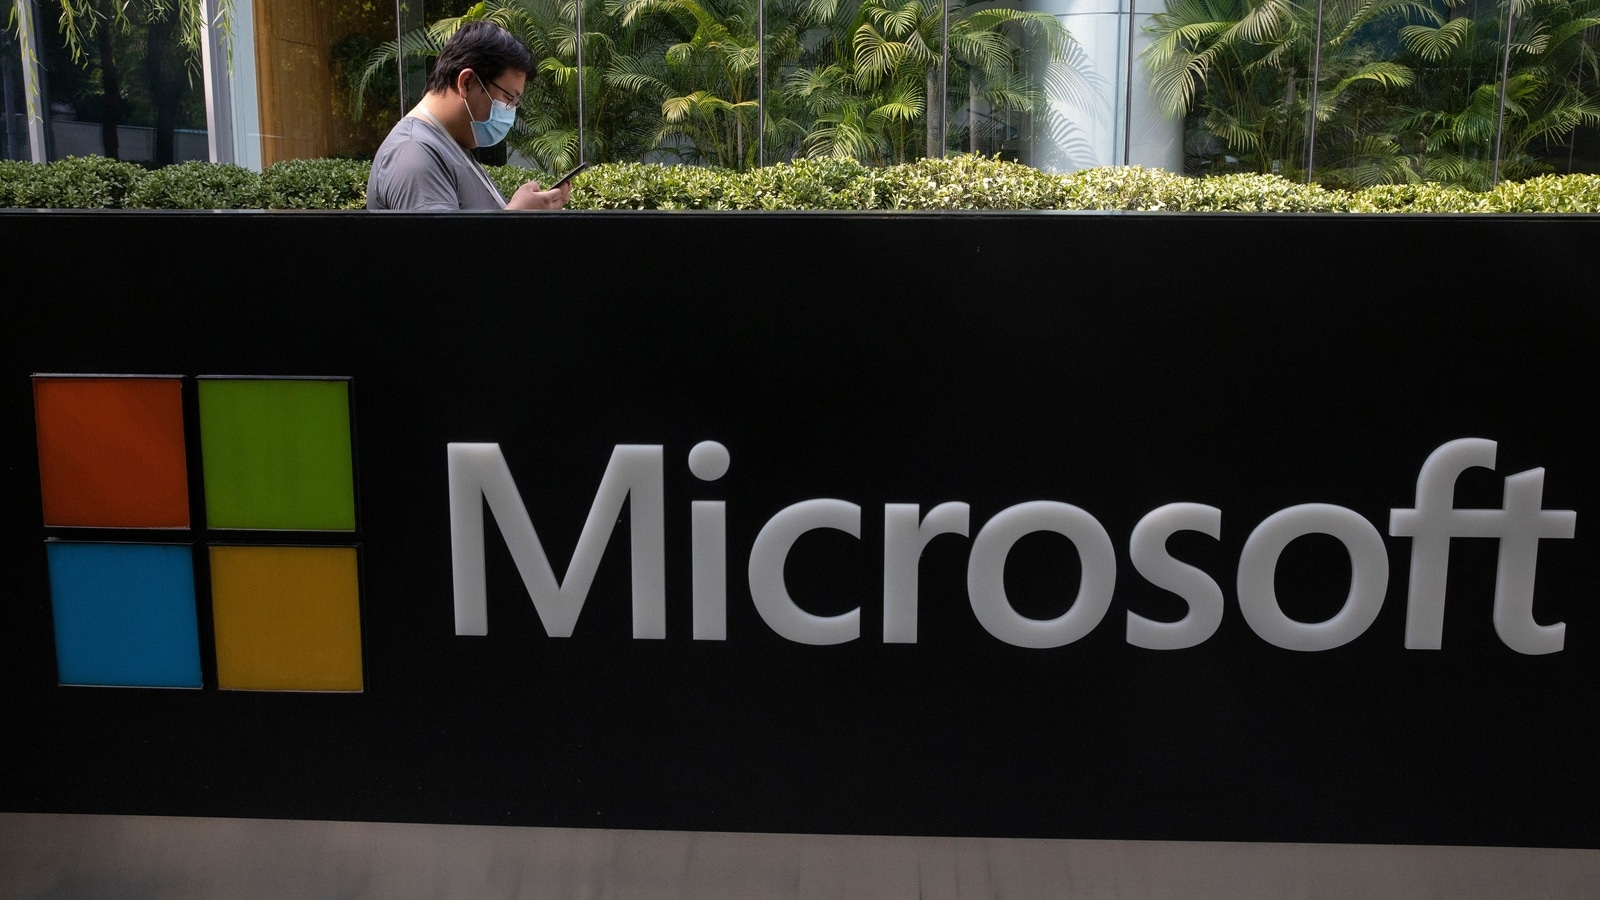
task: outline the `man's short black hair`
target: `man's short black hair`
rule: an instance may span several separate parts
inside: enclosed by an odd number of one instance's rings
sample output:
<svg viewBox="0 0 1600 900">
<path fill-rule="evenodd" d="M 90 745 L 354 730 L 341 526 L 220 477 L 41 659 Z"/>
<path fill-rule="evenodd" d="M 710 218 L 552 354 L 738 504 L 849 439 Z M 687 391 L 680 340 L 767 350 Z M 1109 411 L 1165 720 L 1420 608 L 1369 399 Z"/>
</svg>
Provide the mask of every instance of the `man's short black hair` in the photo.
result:
<svg viewBox="0 0 1600 900">
<path fill-rule="evenodd" d="M 470 68 L 487 84 L 508 70 L 515 69 L 530 75 L 534 72 L 534 61 L 528 49 L 503 27 L 489 21 L 474 21 L 461 26 L 443 47 L 426 82 L 426 91 L 443 93 L 454 88 L 461 70 Z"/>
</svg>

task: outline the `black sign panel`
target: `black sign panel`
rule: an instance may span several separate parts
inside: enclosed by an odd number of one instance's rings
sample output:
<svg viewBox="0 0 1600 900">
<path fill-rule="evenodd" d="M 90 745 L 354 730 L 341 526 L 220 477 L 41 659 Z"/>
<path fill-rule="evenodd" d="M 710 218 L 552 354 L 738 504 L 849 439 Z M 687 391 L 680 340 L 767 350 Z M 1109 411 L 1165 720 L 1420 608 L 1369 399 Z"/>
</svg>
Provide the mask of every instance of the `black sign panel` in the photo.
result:
<svg viewBox="0 0 1600 900">
<path fill-rule="evenodd" d="M 1599 323 L 1587 274 L 1551 261 L 1582 259 L 1600 236 L 1597 219 L 1031 215 L 893 216 L 574 214 L 532 216 L 8 214 L 1 218 L 14 271 L 0 334 L 5 602 L 0 605 L 0 809 L 700 830 L 1600 847 L 1593 692 L 1600 681 L 1600 615 L 1590 574 L 1600 497 L 1588 431 L 1600 398 Z M 178 375 L 192 526 L 169 533 L 63 528 L 43 512 L 36 374 Z M 329 378 L 348 385 L 356 526 L 333 534 L 223 529 L 200 445 L 207 376 Z M 215 548 L 239 544 L 355 547 L 359 565 L 360 691 L 227 690 Z M 199 689 L 62 686 L 60 583 L 49 546 L 76 542 L 172 542 L 193 554 Z M 552 636 L 524 581 L 527 541 L 485 505 L 482 550 L 455 536 L 483 565 L 483 634 L 457 634 L 450 444 L 481 455 L 455 473 L 469 502 L 498 490 L 473 477 L 508 473 L 555 577 L 603 546 L 569 636 Z M 620 445 L 642 459 L 626 495 L 603 487 Z M 1430 457 L 1441 489 L 1418 492 Z"/>
</svg>

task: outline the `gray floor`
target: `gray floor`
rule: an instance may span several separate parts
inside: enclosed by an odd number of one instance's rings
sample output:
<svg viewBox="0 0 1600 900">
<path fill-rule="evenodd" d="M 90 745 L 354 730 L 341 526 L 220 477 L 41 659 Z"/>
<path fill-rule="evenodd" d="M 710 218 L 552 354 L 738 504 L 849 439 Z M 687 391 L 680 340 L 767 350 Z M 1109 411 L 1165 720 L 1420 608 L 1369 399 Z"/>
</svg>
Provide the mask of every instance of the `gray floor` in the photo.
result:
<svg viewBox="0 0 1600 900">
<path fill-rule="evenodd" d="M 218 898 L 603 898 L 1181 898 L 1330 898 L 1592 898 L 1600 895 L 1600 851 L 1401 846 L 1020 840 L 659 832 L 259 820 L 0 814 L 0 896 L 8 898 Z"/>
</svg>

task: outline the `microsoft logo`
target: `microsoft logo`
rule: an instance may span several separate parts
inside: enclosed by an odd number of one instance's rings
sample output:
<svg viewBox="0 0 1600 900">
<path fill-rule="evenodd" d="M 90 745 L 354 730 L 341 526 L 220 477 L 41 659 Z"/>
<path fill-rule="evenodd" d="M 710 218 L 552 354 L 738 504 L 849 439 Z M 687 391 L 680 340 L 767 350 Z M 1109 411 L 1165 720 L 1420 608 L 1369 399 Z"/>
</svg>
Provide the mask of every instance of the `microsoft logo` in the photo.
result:
<svg viewBox="0 0 1600 900">
<path fill-rule="evenodd" d="M 213 662 L 216 687 L 227 690 L 361 691 L 363 684 L 357 533 L 349 380 L 342 378 L 273 378 L 200 376 L 35 375 L 33 381 L 46 551 L 60 684 L 201 688 Z"/>
</svg>

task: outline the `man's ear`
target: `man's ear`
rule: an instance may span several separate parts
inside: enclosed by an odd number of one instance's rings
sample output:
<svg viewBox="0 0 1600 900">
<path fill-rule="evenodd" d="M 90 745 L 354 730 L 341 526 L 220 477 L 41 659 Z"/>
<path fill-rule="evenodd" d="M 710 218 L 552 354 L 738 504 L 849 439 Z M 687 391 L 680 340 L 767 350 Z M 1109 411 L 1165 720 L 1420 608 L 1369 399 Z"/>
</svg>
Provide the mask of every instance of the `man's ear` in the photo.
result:
<svg viewBox="0 0 1600 900">
<path fill-rule="evenodd" d="M 463 68 L 458 74 L 455 85 L 456 90 L 461 96 L 465 97 L 468 91 L 468 87 L 476 81 L 476 75 L 473 69 L 469 68 Z"/>
</svg>

